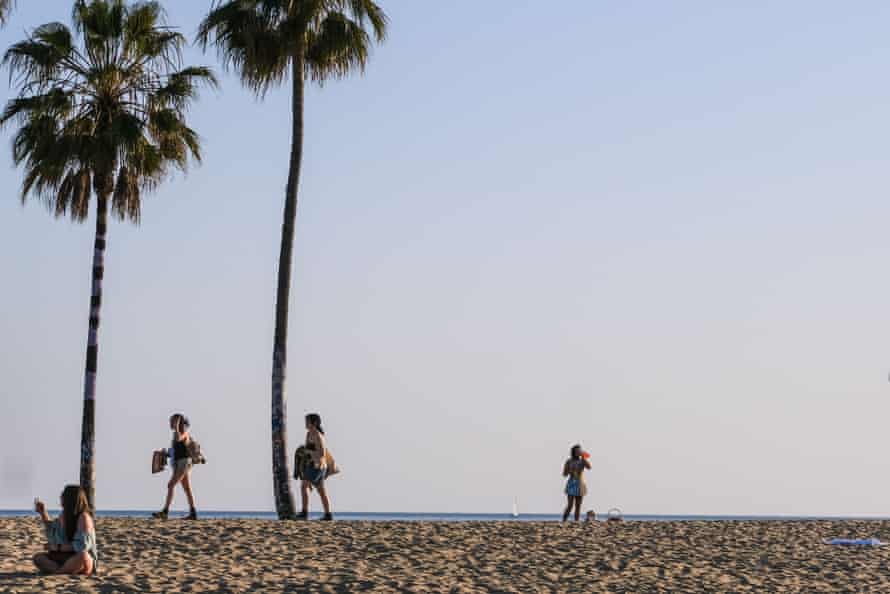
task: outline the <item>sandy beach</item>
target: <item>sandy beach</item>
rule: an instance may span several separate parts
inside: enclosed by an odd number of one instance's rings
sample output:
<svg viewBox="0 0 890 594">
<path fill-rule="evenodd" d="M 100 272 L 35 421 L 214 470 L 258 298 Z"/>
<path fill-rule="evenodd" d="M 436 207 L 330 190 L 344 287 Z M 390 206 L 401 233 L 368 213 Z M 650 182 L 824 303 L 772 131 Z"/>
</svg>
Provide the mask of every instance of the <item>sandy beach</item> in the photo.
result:
<svg viewBox="0 0 890 594">
<path fill-rule="evenodd" d="M 875 537 L 890 541 L 890 522 L 628 522 L 623 524 L 563 525 L 554 523 L 282 522 L 255 520 L 152 521 L 141 519 L 99 519 L 101 574 L 92 578 L 37 576 L 29 559 L 43 544 L 43 533 L 36 518 L 0 518 L 0 592 L 104 593 L 159 592 L 475 592 L 890 592 L 890 547 L 857 549 L 825 545 L 822 539 Z"/>
</svg>

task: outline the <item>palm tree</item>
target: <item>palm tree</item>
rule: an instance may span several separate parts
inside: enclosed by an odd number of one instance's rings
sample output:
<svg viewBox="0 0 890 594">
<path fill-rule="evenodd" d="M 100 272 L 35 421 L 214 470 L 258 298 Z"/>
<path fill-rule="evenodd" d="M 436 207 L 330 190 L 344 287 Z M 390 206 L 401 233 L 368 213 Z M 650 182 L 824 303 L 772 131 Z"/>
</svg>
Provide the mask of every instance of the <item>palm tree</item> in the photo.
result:
<svg viewBox="0 0 890 594">
<path fill-rule="evenodd" d="M 284 389 L 287 349 L 288 312 L 294 233 L 303 138 L 304 85 L 307 79 L 320 84 L 329 79 L 344 77 L 354 70 L 364 71 L 373 41 L 384 41 L 387 19 L 381 8 L 371 0 L 217 0 L 199 28 L 198 40 L 205 49 L 211 44 L 216 47 L 224 64 L 237 72 L 243 84 L 261 97 L 272 87 L 280 86 L 290 77 L 292 89 L 292 134 L 288 178 L 286 187 L 278 272 L 272 370 L 271 410 L 273 478 L 276 510 L 280 520 L 296 517 L 289 481 L 286 429 L 286 403 Z"/>
<path fill-rule="evenodd" d="M 78 46 L 71 30 L 61 23 L 48 23 L 33 30 L 28 38 L 10 47 L 2 58 L 18 88 L 18 96 L 10 100 L 0 118 L 0 127 L 16 121 L 13 143 L 13 160 L 25 170 L 21 196 L 23 204 L 30 197 L 40 198 L 57 217 L 67 215 L 79 223 L 88 217 L 91 199 L 95 198 L 96 224 L 84 389 L 80 476 L 91 506 L 95 509 L 95 403 L 99 329 L 109 208 L 118 219 L 139 223 L 142 192 L 155 189 L 174 168 L 185 170 L 191 158 L 200 161 L 199 136 L 186 125 L 185 115 L 201 84 L 217 84 L 211 71 L 203 67 L 182 68 L 181 51 L 186 38 L 163 24 L 163 12 L 157 1 L 126 4 L 124 0 L 77 0 L 73 12 L 74 29 L 81 39 Z"/>
</svg>

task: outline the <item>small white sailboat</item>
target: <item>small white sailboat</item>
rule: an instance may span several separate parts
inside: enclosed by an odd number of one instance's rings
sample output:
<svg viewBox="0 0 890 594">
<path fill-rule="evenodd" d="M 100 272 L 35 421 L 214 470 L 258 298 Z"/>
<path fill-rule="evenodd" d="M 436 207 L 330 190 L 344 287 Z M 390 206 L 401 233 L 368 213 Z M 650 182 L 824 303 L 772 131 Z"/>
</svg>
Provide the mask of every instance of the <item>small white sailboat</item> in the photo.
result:
<svg viewBox="0 0 890 594">
<path fill-rule="evenodd" d="M 513 518 L 517 518 L 519 517 L 518 504 L 516 499 L 515 497 L 513 501 L 512 512 L 512 516 Z"/>
</svg>

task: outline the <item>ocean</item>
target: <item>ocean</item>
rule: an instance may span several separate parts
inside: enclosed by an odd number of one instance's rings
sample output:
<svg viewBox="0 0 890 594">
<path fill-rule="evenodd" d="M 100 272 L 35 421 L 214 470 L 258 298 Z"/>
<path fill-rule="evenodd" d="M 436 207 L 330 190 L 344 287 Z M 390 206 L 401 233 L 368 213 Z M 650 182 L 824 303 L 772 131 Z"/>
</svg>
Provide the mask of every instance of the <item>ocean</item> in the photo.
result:
<svg viewBox="0 0 890 594">
<path fill-rule="evenodd" d="M 398 521 L 421 522 L 480 522 L 503 521 L 542 522 L 557 522 L 561 520 L 561 514 L 545 514 L 535 513 L 521 514 L 516 517 L 509 514 L 442 513 L 374 512 L 367 513 L 353 512 L 335 512 L 335 518 L 339 521 Z M 882 520 L 890 520 L 885 517 L 831 516 L 724 515 L 679 515 L 627 514 L 622 517 L 629 521 L 799 521 Z M 199 517 L 205 519 L 247 519 L 274 520 L 278 517 L 272 511 L 209 511 L 199 510 Z M 152 510 L 99 510 L 98 517 L 119 518 L 124 517 L 147 518 L 151 516 Z M 0 517 L 36 516 L 32 510 L 0 510 Z M 170 512 L 170 518 L 184 517 L 187 511 Z M 310 519 L 321 518 L 321 513 L 310 513 Z M 48 510 L 51 515 L 59 514 L 59 510 Z M 597 519 L 605 521 L 605 513 Z"/>
</svg>

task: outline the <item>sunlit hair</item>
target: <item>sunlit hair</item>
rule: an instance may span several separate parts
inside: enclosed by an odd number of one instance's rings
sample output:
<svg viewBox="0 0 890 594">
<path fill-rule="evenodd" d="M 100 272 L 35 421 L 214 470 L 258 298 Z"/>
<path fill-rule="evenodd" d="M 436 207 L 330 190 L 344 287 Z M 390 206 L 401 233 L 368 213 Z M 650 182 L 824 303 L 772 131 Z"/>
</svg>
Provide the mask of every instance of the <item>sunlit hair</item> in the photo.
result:
<svg viewBox="0 0 890 594">
<path fill-rule="evenodd" d="M 324 431 L 322 427 L 322 421 L 320 415 L 316 413 L 310 413 L 305 416 L 305 420 L 307 425 L 315 427 L 319 433 L 324 434 Z"/>
<path fill-rule="evenodd" d="M 77 527 L 78 520 L 81 514 L 90 512 L 89 505 L 85 490 L 80 485 L 67 485 L 62 492 L 62 502 L 64 525 L 67 539 L 69 542 L 73 540 Z"/>
<path fill-rule="evenodd" d="M 181 433 L 188 429 L 190 425 L 188 418 L 184 414 L 180 413 L 174 413 L 170 418 L 169 423 L 171 427 L 176 429 L 177 431 Z"/>
</svg>

